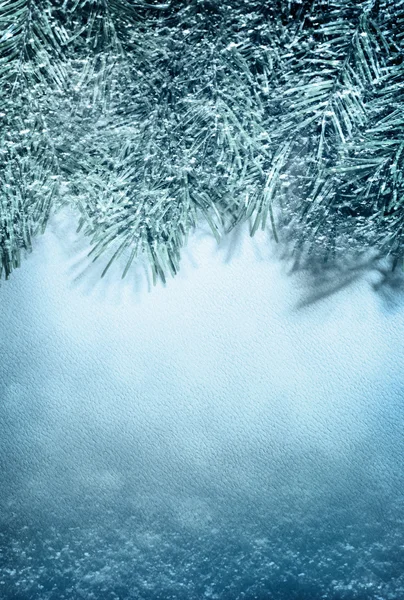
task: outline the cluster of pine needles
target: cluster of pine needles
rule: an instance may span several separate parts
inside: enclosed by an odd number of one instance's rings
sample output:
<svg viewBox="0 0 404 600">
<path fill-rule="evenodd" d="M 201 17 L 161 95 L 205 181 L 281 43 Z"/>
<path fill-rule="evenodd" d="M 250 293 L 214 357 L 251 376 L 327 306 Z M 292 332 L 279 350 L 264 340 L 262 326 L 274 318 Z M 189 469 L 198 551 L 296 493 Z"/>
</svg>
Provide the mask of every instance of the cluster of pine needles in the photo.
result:
<svg viewBox="0 0 404 600">
<path fill-rule="evenodd" d="M 218 240 L 241 222 L 249 221 L 251 236 L 258 228 L 269 229 L 276 241 L 289 240 L 295 260 L 334 261 L 355 250 L 360 253 L 372 248 L 398 262 L 403 258 L 404 223 L 404 0 L 0 0 L 0 272 L 6 279 L 32 245 L 33 238 L 44 230 L 51 214 L 67 205 L 78 211 L 79 227 L 91 239 L 91 258 L 104 261 L 103 275 L 120 256 L 125 256 L 124 277 L 136 256 L 147 255 L 154 282 L 178 273 L 181 249 L 197 224 L 205 219 Z"/>
</svg>

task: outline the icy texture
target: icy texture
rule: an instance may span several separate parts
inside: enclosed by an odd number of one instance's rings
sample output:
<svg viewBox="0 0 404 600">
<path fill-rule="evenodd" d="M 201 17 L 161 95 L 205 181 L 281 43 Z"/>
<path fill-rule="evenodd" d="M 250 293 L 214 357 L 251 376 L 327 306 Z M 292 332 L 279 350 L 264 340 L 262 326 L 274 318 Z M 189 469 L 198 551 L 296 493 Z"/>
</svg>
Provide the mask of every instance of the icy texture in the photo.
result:
<svg viewBox="0 0 404 600">
<path fill-rule="evenodd" d="M 0 265 L 6 278 L 20 262 L 22 250 L 31 250 L 31 238 L 44 229 L 51 210 L 67 203 L 78 211 L 81 226 L 93 243 L 92 257 L 103 261 L 102 275 L 121 254 L 128 254 L 123 276 L 137 255 L 146 255 L 154 281 L 178 273 L 181 248 L 198 222 L 206 220 L 217 239 L 241 220 L 250 220 L 251 233 L 268 226 L 275 238 L 292 239 L 294 260 L 300 261 L 307 254 L 331 262 L 350 251 L 377 246 L 383 254 L 389 253 L 396 261 L 402 256 L 403 136 L 404 79 L 403 60 L 404 0 L 255 1 L 183 0 L 167 3 L 120 0 L 0 0 Z"/>
<path fill-rule="evenodd" d="M 178 276 L 169 286 L 133 293 L 134 272 L 124 282 L 112 269 L 102 281 L 86 259 L 87 244 L 76 238 L 65 214 L 38 241 L 37 250 L 0 290 L 0 386 L 1 408 L 0 431 L 0 597 L 4 600 L 56 600 L 81 598 L 99 600 L 199 600 L 206 598 L 233 600 L 403 600 L 404 495 L 403 435 L 404 309 L 402 298 L 387 306 L 364 278 L 330 296 L 310 302 L 299 278 L 288 278 L 267 251 L 267 236 L 260 231 L 252 241 L 241 231 L 228 263 L 229 248 L 205 236 L 191 241 Z"/>
</svg>

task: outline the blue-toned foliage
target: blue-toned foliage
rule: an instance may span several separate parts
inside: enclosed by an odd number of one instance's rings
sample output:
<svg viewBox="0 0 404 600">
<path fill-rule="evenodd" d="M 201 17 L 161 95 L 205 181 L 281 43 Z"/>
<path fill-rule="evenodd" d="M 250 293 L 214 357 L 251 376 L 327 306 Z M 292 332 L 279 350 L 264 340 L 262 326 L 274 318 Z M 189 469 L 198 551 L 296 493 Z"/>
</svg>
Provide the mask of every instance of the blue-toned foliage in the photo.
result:
<svg viewBox="0 0 404 600">
<path fill-rule="evenodd" d="M 92 241 L 91 256 L 105 260 L 105 272 L 120 254 L 126 257 L 124 277 L 137 254 L 148 255 L 154 280 L 178 273 L 181 248 L 200 219 L 205 219 L 217 239 L 243 220 L 250 220 L 252 232 L 269 226 L 276 240 L 292 236 L 296 261 L 304 251 L 323 260 L 375 246 L 398 260 L 402 255 L 403 234 L 404 88 L 404 0 L 389 0 L 235 1 L 199 0 L 170 2 L 115 0 L 0 0 L 0 189 L 0 267 L 6 278 L 20 262 L 21 251 L 30 250 L 32 238 L 45 227 L 51 211 L 68 204 L 78 210 L 81 227 Z"/>
</svg>

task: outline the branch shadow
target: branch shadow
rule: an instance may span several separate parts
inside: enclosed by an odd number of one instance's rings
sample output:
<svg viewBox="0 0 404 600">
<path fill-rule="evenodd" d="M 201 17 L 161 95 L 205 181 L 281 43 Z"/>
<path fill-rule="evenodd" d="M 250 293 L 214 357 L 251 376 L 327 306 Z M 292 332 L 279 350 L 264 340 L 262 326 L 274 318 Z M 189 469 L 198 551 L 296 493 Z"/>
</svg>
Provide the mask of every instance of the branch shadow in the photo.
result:
<svg viewBox="0 0 404 600">
<path fill-rule="evenodd" d="M 269 228 L 260 233 L 259 240 L 249 234 L 251 223 L 244 222 L 235 226 L 227 233 L 223 235 L 215 247 L 214 254 L 227 264 L 241 256 L 245 243 L 251 243 L 255 257 L 259 261 L 278 260 L 283 266 L 286 276 L 294 277 L 301 286 L 301 296 L 293 307 L 298 311 L 318 303 L 350 287 L 362 279 L 366 280 L 378 296 L 386 312 L 395 312 L 401 308 L 404 302 L 404 269 L 396 266 L 392 257 L 383 256 L 377 249 L 369 249 L 355 252 L 334 258 L 311 255 L 303 249 L 297 253 L 290 232 L 276 244 Z M 81 232 L 77 234 L 78 214 L 71 210 L 59 210 L 48 226 L 60 244 L 64 256 L 68 264 L 66 271 L 72 286 L 79 289 L 87 295 L 95 292 L 103 297 L 114 288 L 114 297 L 129 291 L 137 302 L 146 290 L 149 294 L 156 287 L 165 287 L 170 283 L 171 275 L 167 275 L 166 284 L 160 280 L 153 286 L 151 270 L 146 257 L 141 255 L 135 259 L 123 280 L 122 275 L 131 250 L 125 254 L 101 277 L 103 271 L 112 253 L 113 249 L 95 261 L 89 255 L 92 247 L 90 239 Z M 181 262 L 186 264 L 189 268 L 199 268 L 198 258 L 191 244 L 186 243 L 181 250 Z M 206 222 L 201 222 L 189 235 L 197 242 L 207 237 L 215 239 Z"/>
<path fill-rule="evenodd" d="M 337 253 L 333 256 L 321 254 L 313 255 L 304 248 L 300 248 L 298 253 L 290 238 L 280 242 L 275 249 L 276 258 L 287 266 L 287 274 L 297 278 L 303 287 L 302 296 L 295 304 L 295 309 L 300 310 L 326 299 L 356 284 L 361 280 L 365 281 L 377 295 L 384 309 L 388 312 L 395 312 L 403 306 L 404 300 L 404 268 L 397 267 L 397 260 L 385 254 L 376 248 L 355 248 L 344 253 Z"/>
</svg>

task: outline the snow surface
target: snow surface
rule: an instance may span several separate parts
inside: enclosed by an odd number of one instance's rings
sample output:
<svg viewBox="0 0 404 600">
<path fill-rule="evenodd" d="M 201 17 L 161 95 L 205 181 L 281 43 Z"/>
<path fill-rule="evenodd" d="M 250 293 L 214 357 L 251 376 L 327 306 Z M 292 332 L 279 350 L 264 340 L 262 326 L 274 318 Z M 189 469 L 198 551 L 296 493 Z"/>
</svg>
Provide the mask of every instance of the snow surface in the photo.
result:
<svg viewBox="0 0 404 600">
<path fill-rule="evenodd" d="M 403 423 L 404 305 L 400 294 L 372 289 L 378 273 L 368 272 L 348 285 L 332 282 L 336 292 L 329 295 L 317 287 L 307 288 L 302 275 L 288 275 L 285 264 L 276 259 L 264 233 L 252 240 L 240 230 L 219 246 L 203 231 L 189 241 L 178 276 L 148 292 L 147 276 L 141 266 L 122 281 L 116 268 L 99 280 L 104 264 L 89 265 L 87 242 L 75 234 L 73 221 L 67 214 L 56 217 L 27 260 L 0 288 L 0 416 L 0 458 L 2 478 L 0 493 L 0 597 L 5 600 L 93 599 L 254 599 L 401 600 L 404 596 L 404 428 Z"/>
</svg>

